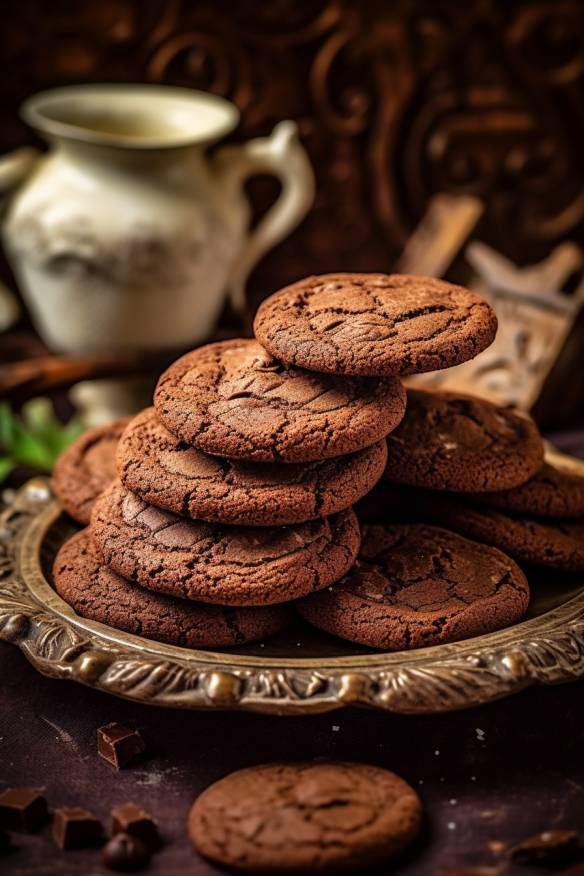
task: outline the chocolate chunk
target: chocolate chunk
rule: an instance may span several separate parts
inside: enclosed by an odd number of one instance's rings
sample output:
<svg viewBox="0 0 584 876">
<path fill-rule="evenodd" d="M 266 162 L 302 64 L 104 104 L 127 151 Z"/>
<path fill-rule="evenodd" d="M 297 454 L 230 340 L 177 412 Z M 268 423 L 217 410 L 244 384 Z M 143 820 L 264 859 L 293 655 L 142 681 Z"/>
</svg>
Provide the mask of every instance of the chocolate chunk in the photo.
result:
<svg viewBox="0 0 584 876">
<path fill-rule="evenodd" d="M 149 856 L 145 846 L 139 839 L 126 833 L 117 833 L 104 847 L 101 855 L 102 863 L 110 869 L 122 872 L 131 872 L 141 868 L 149 861 Z"/>
<path fill-rule="evenodd" d="M 0 827 L 10 830 L 30 832 L 38 830 L 44 823 L 48 816 L 47 800 L 35 789 L 18 788 L 9 788 L 0 794 Z"/>
<path fill-rule="evenodd" d="M 551 866 L 567 864 L 578 859 L 584 852 L 578 832 L 571 830 L 549 830 L 533 836 L 518 844 L 510 850 L 509 856 L 513 863 L 520 864 Z"/>
<path fill-rule="evenodd" d="M 114 722 L 97 729 L 98 754 L 117 769 L 121 769 L 136 757 L 144 752 L 146 747 L 143 739 L 139 732 L 116 722 Z"/>
<path fill-rule="evenodd" d="M 137 838 L 142 842 L 149 852 L 157 851 L 162 844 L 157 824 L 147 812 L 132 802 L 130 802 L 116 808 L 112 812 L 112 834 L 125 833 Z"/>
<path fill-rule="evenodd" d="M 103 837 L 102 825 L 98 819 L 91 813 L 79 807 L 66 807 L 55 810 L 52 832 L 53 839 L 59 848 L 64 850 L 81 848 L 101 844 Z"/>
</svg>

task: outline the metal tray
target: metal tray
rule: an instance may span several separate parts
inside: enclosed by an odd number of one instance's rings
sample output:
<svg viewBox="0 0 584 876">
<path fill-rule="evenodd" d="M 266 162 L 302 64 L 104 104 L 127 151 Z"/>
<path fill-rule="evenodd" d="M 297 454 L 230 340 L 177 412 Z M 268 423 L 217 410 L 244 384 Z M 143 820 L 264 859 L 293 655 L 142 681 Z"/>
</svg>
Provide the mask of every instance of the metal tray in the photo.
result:
<svg viewBox="0 0 584 876">
<path fill-rule="evenodd" d="M 52 497 L 47 479 L 33 479 L 10 497 L 0 519 L 0 638 L 18 645 L 33 665 L 45 675 L 74 680 L 115 695 L 161 706 L 194 709 L 236 709 L 281 715 L 319 713 L 352 704 L 401 713 L 433 713 L 469 707 L 512 694 L 530 685 L 558 683 L 584 677 L 584 574 L 568 575 L 549 570 L 528 571 L 533 597 L 526 620 L 498 632 L 455 643 L 405 652 L 386 653 L 355 646 L 327 636 L 302 624 L 263 643 L 215 652 L 192 650 L 161 644 L 79 617 L 52 589 L 50 571 L 56 551 L 75 528 Z M 549 461 L 584 475 L 584 462 L 550 452 Z"/>
</svg>

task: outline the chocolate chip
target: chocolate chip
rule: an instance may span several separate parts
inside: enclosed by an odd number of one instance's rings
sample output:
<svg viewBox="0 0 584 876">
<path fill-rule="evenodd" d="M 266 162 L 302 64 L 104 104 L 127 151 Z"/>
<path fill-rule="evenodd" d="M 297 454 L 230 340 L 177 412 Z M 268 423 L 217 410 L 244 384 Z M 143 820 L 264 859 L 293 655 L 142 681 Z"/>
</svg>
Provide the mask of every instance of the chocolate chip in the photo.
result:
<svg viewBox="0 0 584 876">
<path fill-rule="evenodd" d="M 97 729 L 98 754 L 117 769 L 121 769 L 136 757 L 144 752 L 146 747 L 143 739 L 139 732 L 116 722 L 114 722 Z"/>
<path fill-rule="evenodd" d="M 131 872 L 141 868 L 149 861 L 149 855 L 143 843 L 137 838 L 125 833 L 117 833 L 104 847 L 101 855 L 102 863 L 110 869 L 122 872 Z"/>
<path fill-rule="evenodd" d="M 58 847 L 63 850 L 76 849 L 101 844 L 103 837 L 102 825 L 99 820 L 88 811 L 78 807 L 66 807 L 55 810 L 52 832 L 53 839 Z"/>
<path fill-rule="evenodd" d="M 577 859 L 583 852 L 578 832 L 571 830 L 549 830 L 533 836 L 516 845 L 510 850 L 509 855 L 512 862 L 518 864 L 523 864 L 549 866 L 567 864 Z"/>
<path fill-rule="evenodd" d="M 23 788 L 9 788 L 0 794 L 0 827 L 10 830 L 30 832 L 38 830 L 44 823 L 48 816 L 47 800 L 36 790 Z"/>
<path fill-rule="evenodd" d="M 119 833 L 126 833 L 139 839 L 150 852 L 158 850 L 162 844 L 156 823 L 148 813 L 134 803 L 129 802 L 116 808 L 112 812 L 112 832 L 115 836 Z"/>
</svg>

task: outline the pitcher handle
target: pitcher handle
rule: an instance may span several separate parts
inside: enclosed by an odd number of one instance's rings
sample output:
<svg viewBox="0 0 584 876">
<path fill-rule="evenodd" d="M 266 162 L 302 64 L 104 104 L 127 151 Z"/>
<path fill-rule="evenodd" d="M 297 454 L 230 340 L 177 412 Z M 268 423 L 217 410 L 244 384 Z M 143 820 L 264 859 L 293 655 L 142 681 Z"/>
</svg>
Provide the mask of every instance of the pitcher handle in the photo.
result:
<svg viewBox="0 0 584 876">
<path fill-rule="evenodd" d="M 296 124 L 291 121 L 283 121 L 276 126 L 269 137 L 254 139 L 242 145 L 228 145 L 221 148 L 214 157 L 215 167 L 232 196 L 241 191 L 246 180 L 253 175 L 269 172 L 281 180 L 282 190 L 277 200 L 262 218 L 255 229 L 248 233 L 241 253 L 227 281 L 227 292 L 235 312 L 242 313 L 245 307 L 245 284 L 252 269 L 265 253 L 284 238 L 305 216 L 313 202 L 315 187 L 313 172 L 306 151 L 299 141 Z"/>
<path fill-rule="evenodd" d="M 0 156 L 0 197 L 5 195 L 26 179 L 37 162 L 42 153 L 38 150 L 32 147 L 22 147 L 4 156 Z"/>
<path fill-rule="evenodd" d="M 32 170 L 41 154 L 40 150 L 30 147 L 22 147 L 0 158 L 0 210 L 3 210 L 8 197 L 14 188 L 26 179 Z M 14 293 L 0 280 L 0 332 L 7 330 L 19 319 L 21 312 L 20 305 Z"/>
</svg>

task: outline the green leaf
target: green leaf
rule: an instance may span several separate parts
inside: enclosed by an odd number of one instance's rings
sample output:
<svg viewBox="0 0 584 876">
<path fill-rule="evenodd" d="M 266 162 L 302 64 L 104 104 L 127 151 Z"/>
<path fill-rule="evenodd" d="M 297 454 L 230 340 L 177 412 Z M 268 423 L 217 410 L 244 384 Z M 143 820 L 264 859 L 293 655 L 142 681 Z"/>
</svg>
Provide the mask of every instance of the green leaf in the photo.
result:
<svg viewBox="0 0 584 876">
<path fill-rule="evenodd" d="M 86 430 L 85 426 L 79 418 L 73 417 L 66 425 L 62 426 L 59 433 L 55 436 L 57 441 L 57 452 L 58 454 L 68 447 L 70 444 L 83 434 Z"/>
<path fill-rule="evenodd" d="M 9 404 L 6 402 L 0 402 L 0 448 L 8 449 L 10 447 L 11 443 L 13 428 L 13 416 Z"/>
<path fill-rule="evenodd" d="M 9 457 L 0 457 L 0 483 L 6 479 L 11 472 L 15 467 L 14 461 Z"/>
<path fill-rule="evenodd" d="M 22 409 L 22 418 L 28 431 L 35 435 L 47 448 L 53 456 L 59 453 L 62 448 L 60 436 L 63 426 L 55 415 L 54 408 L 50 400 L 46 398 L 35 398 L 27 402 Z"/>
<path fill-rule="evenodd" d="M 53 454 L 55 458 L 78 437 L 84 432 L 84 426 L 78 417 L 74 417 L 66 424 L 62 424 L 56 415 L 52 403 L 46 398 L 35 398 L 27 402 L 23 407 L 22 411 L 24 420 L 31 431 L 44 442 Z"/>
<path fill-rule="evenodd" d="M 85 430 L 79 418 L 73 418 L 66 424 L 62 424 L 56 416 L 52 402 L 46 398 L 35 398 L 23 405 L 21 416 L 17 418 L 6 403 L 0 403 L 0 441 L 5 455 L 10 457 L 13 465 L 20 464 L 49 472 L 60 454 L 65 449 Z"/>
<path fill-rule="evenodd" d="M 40 397 L 31 399 L 24 404 L 23 403 L 21 415 L 27 427 L 38 433 L 49 432 L 61 426 L 55 414 L 53 405 L 48 398 Z"/>
<path fill-rule="evenodd" d="M 20 421 L 15 420 L 12 442 L 10 449 L 14 458 L 21 463 L 36 468 L 47 471 L 51 471 L 54 461 L 54 455 L 51 450 L 43 440 L 32 432 L 28 431 Z"/>
</svg>

